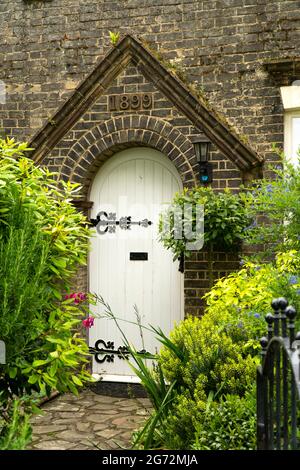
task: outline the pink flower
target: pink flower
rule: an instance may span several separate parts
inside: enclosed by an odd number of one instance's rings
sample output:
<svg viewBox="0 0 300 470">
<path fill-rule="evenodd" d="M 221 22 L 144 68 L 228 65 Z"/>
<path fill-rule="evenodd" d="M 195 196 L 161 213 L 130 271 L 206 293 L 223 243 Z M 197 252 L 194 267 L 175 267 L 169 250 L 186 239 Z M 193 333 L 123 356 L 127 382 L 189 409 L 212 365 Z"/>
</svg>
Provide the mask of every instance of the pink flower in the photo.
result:
<svg viewBox="0 0 300 470">
<path fill-rule="evenodd" d="M 92 317 L 88 317 L 82 321 L 83 326 L 86 328 L 91 328 L 94 324 L 94 318 Z"/>
<path fill-rule="evenodd" d="M 87 300 L 87 295 L 84 293 L 80 292 L 78 293 L 74 293 L 67 295 L 65 295 L 65 299 L 74 299 L 74 303 L 77 304 L 78 304 L 83 301 Z"/>
</svg>

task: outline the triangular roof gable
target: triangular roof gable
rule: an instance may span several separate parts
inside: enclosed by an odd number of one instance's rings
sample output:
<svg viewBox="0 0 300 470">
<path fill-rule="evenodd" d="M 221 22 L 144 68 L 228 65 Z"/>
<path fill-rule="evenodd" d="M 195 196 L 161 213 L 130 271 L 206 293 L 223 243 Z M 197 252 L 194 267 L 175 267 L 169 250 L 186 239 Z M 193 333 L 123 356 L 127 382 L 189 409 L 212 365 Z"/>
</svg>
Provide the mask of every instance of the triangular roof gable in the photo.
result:
<svg viewBox="0 0 300 470">
<path fill-rule="evenodd" d="M 93 103 L 103 94 L 113 81 L 131 61 L 135 64 L 148 80 L 154 83 L 158 90 L 164 94 L 177 109 L 191 121 L 195 127 L 202 129 L 207 136 L 221 151 L 225 155 L 243 171 L 248 170 L 262 163 L 263 159 L 250 148 L 211 111 L 196 97 L 191 92 L 179 79 L 169 72 L 149 50 L 144 47 L 140 41 L 127 34 L 117 45 L 112 48 L 91 73 L 76 89 L 72 95 L 60 108 L 55 114 L 33 138 L 29 145 L 34 149 L 32 156 L 35 161 L 39 161 L 50 152 Z"/>
</svg>

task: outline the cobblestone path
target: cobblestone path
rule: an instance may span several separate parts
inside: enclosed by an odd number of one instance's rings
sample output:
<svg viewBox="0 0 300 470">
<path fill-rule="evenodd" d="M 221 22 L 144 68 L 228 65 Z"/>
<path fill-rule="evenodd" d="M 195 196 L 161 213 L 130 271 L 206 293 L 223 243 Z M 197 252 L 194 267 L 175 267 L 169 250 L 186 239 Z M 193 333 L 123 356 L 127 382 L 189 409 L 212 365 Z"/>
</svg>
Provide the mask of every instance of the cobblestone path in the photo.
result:
<svg viewBox="0 0 300 470">
<path fill-rule="evenodd" d="M 42 406 L 43 414 L 37 415 L 32 419 L 33 431 L 33 440 L 30 449 L 47 450 L 97 450 L 96 444 L 99 448 L 104 450 L 126 448 L 130 447 L 132 431 L 139 428 L 142 423 L 149 414 L 151 409 L 149 400 L 144 398 L 119 398 L 99 395 L 90 390 L 84 390 L 78 397 L 68 394 L 58 397 Z"/>
</svg>

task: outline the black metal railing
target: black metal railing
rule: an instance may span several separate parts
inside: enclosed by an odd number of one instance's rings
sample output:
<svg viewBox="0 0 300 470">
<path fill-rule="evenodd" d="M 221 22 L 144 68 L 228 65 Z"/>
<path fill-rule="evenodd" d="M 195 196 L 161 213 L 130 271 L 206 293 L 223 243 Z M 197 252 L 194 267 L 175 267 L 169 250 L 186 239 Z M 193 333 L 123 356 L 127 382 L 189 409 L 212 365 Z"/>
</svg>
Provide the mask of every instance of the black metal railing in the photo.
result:
<svg viewBox="0 0 300 470">
<path fill-rule="evenodd" d="M 300 331 L 295 336 L 295 323 L 296 311 L 292 306 L 288 306 L 287 299 L 279 298 L 272 302 L 273 314 L 267 314 L 266 319 L 268 326 L 268 336 L 261 339 L 262 353 L 262 365 L 258 367 L 257 374 L 257 448 L 261 450 L 274 450 L 300 449 L 300 444 L 297 433 L 298 429 L 298 407 L 300 395 Z"/>
</svg>

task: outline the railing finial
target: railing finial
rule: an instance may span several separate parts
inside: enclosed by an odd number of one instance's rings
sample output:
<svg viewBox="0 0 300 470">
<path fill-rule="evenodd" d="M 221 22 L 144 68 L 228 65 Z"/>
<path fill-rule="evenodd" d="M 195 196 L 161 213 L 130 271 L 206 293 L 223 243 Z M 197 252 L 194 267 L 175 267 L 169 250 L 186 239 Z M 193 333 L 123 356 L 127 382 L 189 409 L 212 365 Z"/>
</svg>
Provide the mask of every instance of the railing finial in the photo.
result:
<svg viewBox="0 0 300 470">
<path fill-rule="evenodd" d="M 285 310 L 287 307 L 289 303 L 288 302 L 284 297 L 281 297 L 277 299 L 277 300 L 279 307 L 280 310 Z"/>
<path fill-rule="evenodd" d="M 265 317 L 265 319 L 268 325 L 268 339 L 270 342 L 270 340 L 273 336 L 273 330 L 274 316 L 270 313 L 268 313 Z"/>
<path fill-rule="evenodd" d="M 288 305 L 288 301 L 283 297 L 279 297 L 279 298 L 273 300 L 271 304 L 272 307 L 274 311 L 274 336 L 280 336 L 281 333 L 283 337 L 286 337 L 286 320 L 285 311 Z M 280 321 L 281 319 L 282 332 L 280 332 Z M 281 314 L 280 316 L 280 312 L 281 310 Z"/>
<path fill-rule="evenodd" d="M 262 337 L 260 340 L 260 344 L 262 348 L 262 354 L 261 352 L 263 359 L 266 354 L 267 350 L 267 348 L 269 341 L 267 337 Z"/>
<path fill-rule="evenodd" d="M 289 339 L 290 337 L 289 345 L 290 349 L 293 349 L 293 345 L 295 338 L 295 324 L 294 320 L 296 316 L 296 311 L 294 307 L 290 306 L 288 306 L 285 311 L 285 313 L 289 321 L 288 327 L 289 331 Z"/>
</svg>

